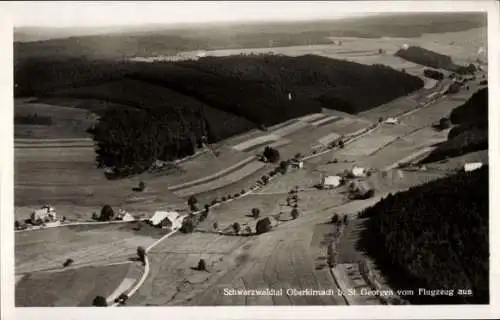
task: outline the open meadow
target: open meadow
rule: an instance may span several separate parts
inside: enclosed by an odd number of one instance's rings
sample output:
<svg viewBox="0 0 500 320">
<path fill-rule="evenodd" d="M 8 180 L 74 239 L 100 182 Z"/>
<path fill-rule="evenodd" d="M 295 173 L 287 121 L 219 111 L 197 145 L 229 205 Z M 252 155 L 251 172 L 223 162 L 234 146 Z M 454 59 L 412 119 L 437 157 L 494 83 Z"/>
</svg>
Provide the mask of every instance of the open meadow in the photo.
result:
<svg viewBox="0 0 500 320">
<path fill-rule="evenodd" d="M 136 250 L 138 246 L 147 247 L 165 234 L 165 230 L 153 228 L 141 222 L 133 222 L 102 225 L 69 226 L 22 232 L 15 233 L 15 266 L 16 274 L 32 273 L 38 271 L 60 270 L 67 259 L 73 259 L 75 266 L 94 264 L 99 265 L 127 261 L 128 259 L 136 256 Z M 138 224 L 142 227 L 137 230 Z"/>
<path fill-rule="evenodd" d="M 24 276 L 17 282 L 15 292 L 15 301 L 16 307 L 83 307 L 92 306 L 92 302 L 95 297 L 99 295 L 105 297 L 112 296 L 114 292 L 127 277 L 136 275 L 133 269 L 136 267 L 129 263 L 123 263 L 104 266 L 89 266 L 78 268 L 72 268 L 67 270 L 55 272 L 35 272 Z"/>
</svg>

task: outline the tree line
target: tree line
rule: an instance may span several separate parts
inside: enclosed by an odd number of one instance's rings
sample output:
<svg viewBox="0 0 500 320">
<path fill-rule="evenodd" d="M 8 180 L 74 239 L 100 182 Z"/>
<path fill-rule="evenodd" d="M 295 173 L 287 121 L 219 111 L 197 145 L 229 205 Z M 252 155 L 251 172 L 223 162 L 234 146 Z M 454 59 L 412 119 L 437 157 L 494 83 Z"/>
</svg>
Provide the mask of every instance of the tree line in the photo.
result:
<svg viewBox="0 0 500 320">
<path fill-rule="evenodd" d="M 469 173 L 464 172 L 428 183 L 397 194 L 388 196 L 372 207 L 361 212 L 360 217 L 367 218 L 359 246 L 373 257 L 392 286 L 398 289 L 472 289 L 473 295 L 438 296 L 434 297 L 417 295 L 405 297 L 415 304 L 487 304 L 489 300 L 489 217 L 488 166 Z"/>
</svg>

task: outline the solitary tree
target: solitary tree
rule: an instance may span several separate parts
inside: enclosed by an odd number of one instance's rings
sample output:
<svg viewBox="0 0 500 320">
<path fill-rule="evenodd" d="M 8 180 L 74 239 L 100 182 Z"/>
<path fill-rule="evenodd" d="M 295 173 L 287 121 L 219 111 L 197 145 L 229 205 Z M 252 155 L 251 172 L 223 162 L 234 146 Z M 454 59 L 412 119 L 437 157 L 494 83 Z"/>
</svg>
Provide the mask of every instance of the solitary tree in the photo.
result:
<svg viewBox="0 0 500 320">
<path fill-rule="evenodd" d="M 213 224 L 213 228 L 214 230 L 218 230 L 218 226 L 219 227 L 217 222 L 214 222 Z"/>
<path fill-rule="evenodd" d="M 445 129 L 449 128 L 451 126 L 451 122 L 450 119 L 446 118 L 441 118 L 439 122 L 439 125 L 440 129 L 444 130 Z"/>
<path fill-rule="evenodd" d="M 293 208 L 291 211 L 291 215 L 294 220 L 298 218 L 299 214 L 299 212 L 297 208 Z"/>
<path fill-rule="evenodd" d="M 194 223 L 192 219 L 190 218 L 185 218 L 182 223 L 182 225 L 180 229 L 181 232 L 186 233 L 192 233 L 194 230 Z"/>
<path fill-rule="evenodd" d="M 238 234 L 240 232 L 241 228 L 240 224 L 238 222 L 234 222 L 232 226 L 235 233 Z"/>
<path fill-rule="evenodd" d="M 146 188 L 146 186 L 145 182 L 141 180 L 139 183 L 138 188 L 141 192 L 142 191 Z"/>
<path fill-rule="evenodd" d="M 256 225 L 256 232 L 257 234 L 261 234 L 267 232 L 271 230 L 271 222 L 269 218 L 264 218 L 260 220 L 259 220 Z"/>
<path fill-rule="evenodd" d="M 339 146 L 340 148 L 344 148 L 344 141 L 342 140 L 339 141 Z"/>
<path fill-rule="evenodd" d="M 105 298 L 102 296 L 96 296 L 93 301 L 92 304 L 93 306 L 100 307 L 107 307 L 107 303 L 106 298 Z"/>
<path fill-rule="evenodd" d="M 188 200 L 188 204 L 190 208 L 191 208 L 198 203 L 198 202 L 197 198 L 193 195 L 189 197 Z"/>
<path fill-rule="evenodd" d="M 140 246 L 137 249 L 137 254 L 140 261 L 144 264 L 145 264 L 146 251 L 144 247 Z"/>
<path fill-rule="evenodd" d="M 335 266 L 336 262 L 335 254 L 333 244 L 330 244 L 328 247 L 327 251 L 328 259 L 328 264 L 330 268 L 333 268 Z"/>
<path fill-rule="evenodd" d="M 72 263 L 73 265 L 74 260 L 70 258 L 66 260 L 63 264 L 63 266 L 64 268 L 70 266 Z"/>
<path fill-rule="evenodd" d="M 200 271 L 204 271 L 208 270 L 205 268 L 207 267 L 206 262 L 204 259 L 200 259 L 199 261 L 196 269 Z"/>
<path fill-rule="evenodd" d="M 335 224 L 337 223 L 339 219 L 339 215 L 336 213 L 332 216 L 331 221 L 334 225 Z"/>
<path fill-rule="evenodd" d="M 251 210 L 253 218 L 255 218 L 255 219 L 259 218 L 260 214 L 260 210 L 258 208 L 254 208 Z"/>
<path fill-rule="evenodd" d="M 111 206 L 105 204 L 101 210 L 100 220 L 103 221 L 111 221 L 114 216 L 114 211 Z"/>
</svg>

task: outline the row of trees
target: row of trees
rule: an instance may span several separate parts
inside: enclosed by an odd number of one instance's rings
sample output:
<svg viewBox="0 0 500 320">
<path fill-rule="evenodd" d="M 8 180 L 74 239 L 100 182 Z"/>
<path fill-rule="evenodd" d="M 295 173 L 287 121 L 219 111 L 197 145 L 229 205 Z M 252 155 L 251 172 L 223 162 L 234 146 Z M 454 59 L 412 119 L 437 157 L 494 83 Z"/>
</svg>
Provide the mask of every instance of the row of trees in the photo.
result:
<svg viewBox="0 0 500 320">
<path fill-rule="evenodd" d="M 420 288 L 435 289 L 472 289 L 473 295 L 435 296 L 427 296 L 415 295 L 406 297 L 414 304 L 461 304 L 465 303 L 482 304 L 489 302 L 489 212 L 488 167 L 468 173 L 461 173 L 431 182 L 394 195 L 390 195 L 372 207 L 360 213 L 360 218 L 368 217 L 359 246 L 374 258 L 393 288 L 416 289 Z"/>
</svg>

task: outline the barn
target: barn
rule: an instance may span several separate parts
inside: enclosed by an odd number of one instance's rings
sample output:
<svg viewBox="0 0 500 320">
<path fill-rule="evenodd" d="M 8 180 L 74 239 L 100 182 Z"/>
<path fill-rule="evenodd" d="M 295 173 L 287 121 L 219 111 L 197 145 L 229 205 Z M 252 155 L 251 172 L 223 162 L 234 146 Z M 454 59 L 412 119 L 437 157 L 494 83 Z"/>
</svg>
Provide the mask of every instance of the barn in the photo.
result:
<svg viewBox="0 0 500 320">
<path fill-rule="evenodd" d="M 120 210 L 116 218 L 117 220 L 128 221 L 134 221 L 135 219 L 131 214 L 123 210 Z"/>
<path fill-rule="evenodd" d="M 173 230 L 180 228 L 182 224 L 183 218 L 178 212 L 174 211 L 157 211 L 149 221 L 152 226 L 163 228 L 169 228 Z"/>
<path fill-rule="evenodd" d="M 334 188 L 340 186 L 342 182 L 342 178 L 339 176 L 327 176 L 322 179 L 321 185 L 323 189 L 329 189 Z"/>
<path fill-rule="evenodd" d="M 354 177 L 364 177 L 366 175 L 366 171 L 365 168 L 360 167 L 356 166 L 354 166 L 351 171 L 351 175 Z"/>
<path fill-rule="evenodd" d="M 481 162 L 475 162 L 473 163 L 465 163 L 464 167 L 464 171 L 467 172 L 473 171 L 478 169 L 482 167 L 483 165 L 483 163 Z"/>
<path fill-rule="evenodd" d="M 34 210 L 31 215 L 31 218 L 30 216 L 32 222 L 38 221 L 40 220 L 46 222 L 51 221 L 55 221 L 57 217 L 56 212 L 54 207 L 48 205 L 44 205 L 41 209 Z"/>
</svg>

